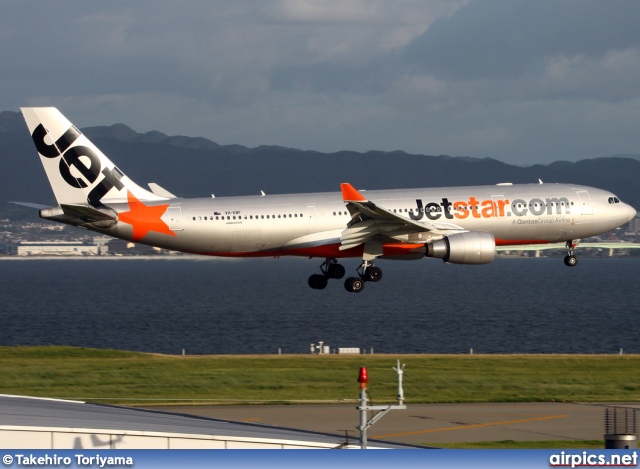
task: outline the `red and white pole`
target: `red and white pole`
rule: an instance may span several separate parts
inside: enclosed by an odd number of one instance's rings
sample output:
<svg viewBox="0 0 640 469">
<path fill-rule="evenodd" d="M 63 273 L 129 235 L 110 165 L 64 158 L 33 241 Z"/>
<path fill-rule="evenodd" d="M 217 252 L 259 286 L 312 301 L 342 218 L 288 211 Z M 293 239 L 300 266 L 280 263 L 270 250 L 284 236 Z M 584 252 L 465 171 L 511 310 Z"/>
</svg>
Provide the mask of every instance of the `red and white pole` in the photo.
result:
<svg viewBox="0 0 640 469">
<path fill-rule="evenodd" d="M 367 398 L 366 391 L 368 380 L 367 370 L 365 367 L 361 367 L 359 371 L 358 381 L 360 384 L 360 425 L 359 427 L 361 435 L 361 449 L 366 449 L 367 445 Z"/>
</svg>

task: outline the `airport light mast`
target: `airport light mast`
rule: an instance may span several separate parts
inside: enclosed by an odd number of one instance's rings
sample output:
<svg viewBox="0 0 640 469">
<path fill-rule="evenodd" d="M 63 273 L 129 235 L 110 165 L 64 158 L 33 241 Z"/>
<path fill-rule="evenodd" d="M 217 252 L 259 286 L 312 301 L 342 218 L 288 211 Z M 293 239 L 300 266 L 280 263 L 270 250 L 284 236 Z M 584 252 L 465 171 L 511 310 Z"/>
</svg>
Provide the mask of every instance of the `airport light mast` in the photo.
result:
<svg viewBox="0 0 640 469">
<path fill-rule="evenodd" d="M 368 374 L 366 367 L 361 367 L 359 371 L 358 381 L 360 384 L 360 404 L 356 408 L 360 413 L 360 424 L 357 428 L 361 434 L 361 449 L 367 449 L 367 435 L 368 429 L 383 417 L 391 410 L 406 410 L 407 406 L 403 405 L 404 397 L 402 386 L 402 380 L 403 370 L 405 365 L 401 365 L 398 359 L 397 366 L 392 368 L 398 373 L 398 405 L 391 405 L 371 406 L 367 405 L 368 400 L 367 393 Z M 370 411 L 380 410 L 369 420 L 367 420 L 367 412 Z"/>
</svg>

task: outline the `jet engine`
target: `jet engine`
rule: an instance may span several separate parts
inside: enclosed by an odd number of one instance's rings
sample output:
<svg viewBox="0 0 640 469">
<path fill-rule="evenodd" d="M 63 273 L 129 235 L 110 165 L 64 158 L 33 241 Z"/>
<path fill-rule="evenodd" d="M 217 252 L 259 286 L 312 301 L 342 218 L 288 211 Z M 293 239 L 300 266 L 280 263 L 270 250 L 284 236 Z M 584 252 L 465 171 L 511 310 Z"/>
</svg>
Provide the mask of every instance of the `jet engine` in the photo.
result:
<svg viewBox="0 0 640 469">
<path fill-rule="evenodd" d="M 445 236 L 443 239 L 426 244 L 427 251 L 425 255 L 427 257 L 442 258 L 444 262 L 456 264 L 487 264 L 493 261 L 495 253 L 495 240 L 493 235 L 487 232 L 477 231 L 469 231 Z"/>
</svg>

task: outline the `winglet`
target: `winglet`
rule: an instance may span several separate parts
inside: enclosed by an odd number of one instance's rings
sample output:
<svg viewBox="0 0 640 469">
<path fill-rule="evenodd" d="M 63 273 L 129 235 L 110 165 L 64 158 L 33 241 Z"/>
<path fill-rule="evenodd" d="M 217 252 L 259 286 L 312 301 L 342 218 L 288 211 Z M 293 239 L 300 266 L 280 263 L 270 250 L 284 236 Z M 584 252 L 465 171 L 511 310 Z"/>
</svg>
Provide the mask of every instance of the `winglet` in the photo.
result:
<svg viewBox="0 0 640 469">
<path fill-rule="evenodd" d="M 341 186 L 342 197 L 345 202 L 350 201 L 366 201 L 367 199 L 354 188 L 351 184 L 347 183 L 342 183 Z"/>
</svg>

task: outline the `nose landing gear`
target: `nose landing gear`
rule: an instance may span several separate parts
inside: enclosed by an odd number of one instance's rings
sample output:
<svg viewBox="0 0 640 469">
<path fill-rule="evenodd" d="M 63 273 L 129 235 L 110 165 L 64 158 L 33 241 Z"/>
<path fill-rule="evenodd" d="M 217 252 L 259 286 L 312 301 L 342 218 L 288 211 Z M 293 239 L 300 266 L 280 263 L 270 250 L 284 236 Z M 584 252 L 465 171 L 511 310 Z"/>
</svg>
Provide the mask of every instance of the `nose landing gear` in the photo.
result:
<svg viewBox="0 0 640 469">
<path fill-rule="evenodd" d="M 566 242 L 567 254 L 564 259 L 564 264 L 567 266 L 572 267 L 576 266 L 578 262 L 578 258 L 574 254 L 574 250 L 577 246 L 580 240 L 572 240 Z"/>
</svg>

